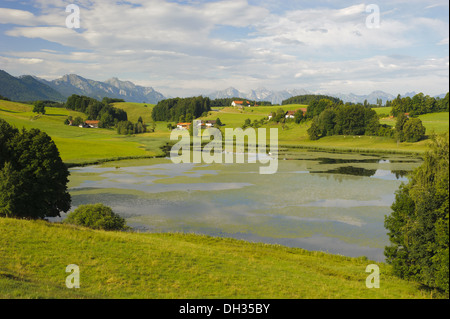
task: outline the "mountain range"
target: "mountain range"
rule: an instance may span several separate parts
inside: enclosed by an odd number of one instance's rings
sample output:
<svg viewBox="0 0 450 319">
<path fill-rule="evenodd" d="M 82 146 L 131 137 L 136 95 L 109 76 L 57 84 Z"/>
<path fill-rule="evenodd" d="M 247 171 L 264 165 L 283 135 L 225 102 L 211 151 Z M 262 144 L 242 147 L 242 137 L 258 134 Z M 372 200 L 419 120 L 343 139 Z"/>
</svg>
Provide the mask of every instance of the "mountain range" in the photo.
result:
<svg viewBox="0 0 450 319">
<path fill-rule="evenodd" d="M 64 101 L 66 100 L 62 94 L 43 83 L 39 81 L 33 76 L 27 76 L 15 77 L 1 70 L 0 71 L 0 95 L 8 98 L 14 101 L 30 101 L 41 100 Z"/>
<path fill-rule="evenodd" d="M 15 101 L 23 101 L 50 100 L 60 102 L 66 101 L 68 97 L 74 94 L 88 96 L 102 101 L 103 97 L 122 99 L 129 102 L 156 104 L 160 101 L 165 99 L 164 95 L 156 91 L 152 88 L 139 86 L 127 81 L 121 81 L 116 78 L 112 78 L 103 82 L 86 79 L 76 74 L 65 75 L 61 78 L 49 81 L 30 75 L 14 77 L 4 71 L 0 70 L 0 95 L 4 96 Z"/>
<path fill-rule="evenodd" d="M 115 77 L 103 82 L 87 79 L 75 74 L 65 75 L 63 77 L 50 81 L 29 75 L 15 77 L 0 69 L 0 95 L 15 101 L 25 101 L 48 100 L 60 102 L 66 101 L 68 97 L 74 94 L 88 96 L 96 99 L 101 100 L 105 97 L 121 99 L 130 102 L 157 104 L 158 102 L 167 98 L 161 93 L 150 87 L 139 86 L 129 81 L 122 81 Z M 384 104 L 387 100 L 393 100 L 397 96 L 381 91 L 375 91 L 367 95 L 343 94 L 338 94 L 326 92 L 313 92 L 303 89 L 296 89 L 276 91 L 260 87 L 260 88 L 246 92 L 239 91 L 235 88 L 231 87 L 224 90 L 206 93 L 202 95 L 211 99 L 226 98 L 240 98 L 255 101 L 268 101 L 274 104 L 281 104 L 283 100 L 299 95 L 318 94 L 332 96 L 339 98 L 345 102 L 358 103 L 362 103 L 366 100 L 372 104 L 376 104 L 378 99 L 382 99 Z M 416 92 L 411 92 L 401 96 L 415 96 Z"/>
<path fill-rule="evenodd" d="M 251 90 L 250 92 L 242 92 L 232 87 L 221 91 L 216 91 L 205 95 L 212 99 L 229 98 L 238 98 L 247 99 L 255 101 L 267 101 L 273 104 L 281 104 L 282 101 L 294 96 L 309 94 L 313 94 L 303 89 L 299 89 L 278 91 L 272 91 L 262 87 L 255 90 Z"/>
<path fill-rule="evenodd" d="M 259 101 L 267 101 L 273 104 L 281 104 L 283 100 L 296 96 L 303 95 L 324 95 L 336 97 L 346 102 L 357 103 L 362 103 L 366 100 L 372 104 L 376 104 L 378 99 L 382 99 L 384 104 L 387 100 L 392 100 L 397 97 L 393 95 L 382 91 L 375 91 L 368 95 L 342 94 L 323 92 L 313 92 L 303 89 L 299 89 L 276 91 L 272 91 L 265 88 L 259 88 L 255 90 L 251 90 L 250 92 L 241 92 L 231 86 L 228 89 L 207 94 L 211 99 L 222 98 L 240 98 Z M 412 96 L 416 95 L 414 92 Z"/>
</svg>

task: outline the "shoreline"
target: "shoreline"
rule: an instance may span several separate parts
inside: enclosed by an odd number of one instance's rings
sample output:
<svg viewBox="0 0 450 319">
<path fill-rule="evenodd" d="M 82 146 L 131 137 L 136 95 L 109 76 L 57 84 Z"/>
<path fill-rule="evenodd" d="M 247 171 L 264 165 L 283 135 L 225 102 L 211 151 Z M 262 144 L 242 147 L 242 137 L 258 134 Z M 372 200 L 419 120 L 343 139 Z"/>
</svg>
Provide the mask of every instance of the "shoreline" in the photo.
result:
<svg viewBox="0 0 450 319">
<path fill-rule="evenodd" d="M 421 157 L 427 150 L 420 151 L 404 150 L 376 149 L 356 148 L 344 148 L 329 146 L 288 145 L 284 144 L 279 144 L 279 151 L 299 150 L 323 152 L 334 153 L 362 154 L 381 155 L 389 154 L 396 155 L 408 155 Z M 117 162 L 131 160 L 159 159 L 168 157 L 165 155 L 159 155 L 147 156 L 139 156 L 117 157 L 86 161 L 78 163 L 64 162 L 67 168 L 83 167 L 113 162 Z"/>
</svg>

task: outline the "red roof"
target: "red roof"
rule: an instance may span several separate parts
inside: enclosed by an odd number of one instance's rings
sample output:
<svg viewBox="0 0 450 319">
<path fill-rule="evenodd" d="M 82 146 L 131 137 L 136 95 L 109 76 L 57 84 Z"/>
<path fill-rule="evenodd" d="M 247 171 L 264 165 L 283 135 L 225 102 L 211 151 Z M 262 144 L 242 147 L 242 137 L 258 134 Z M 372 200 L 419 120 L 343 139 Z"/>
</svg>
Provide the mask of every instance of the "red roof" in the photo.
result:
<svg viewBox="0 0 450 319">
<path fill-rule="evenodd" d="M 243 104 L 243 101 L 234 101 L 235 104 Z"/>
</svg>

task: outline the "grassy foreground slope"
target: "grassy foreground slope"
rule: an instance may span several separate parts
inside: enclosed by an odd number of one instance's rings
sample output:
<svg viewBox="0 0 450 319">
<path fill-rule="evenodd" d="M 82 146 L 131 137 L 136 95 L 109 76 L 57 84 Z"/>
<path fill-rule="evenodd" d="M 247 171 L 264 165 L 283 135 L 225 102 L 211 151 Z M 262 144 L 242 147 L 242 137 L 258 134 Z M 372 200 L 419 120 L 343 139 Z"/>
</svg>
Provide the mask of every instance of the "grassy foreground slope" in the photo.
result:
<svg viewBox="0 0 450 319">
<path fill-rule="evenodd" d="M 0 223 L 0 298 L 129 298 L 174 299 L 242 298 L 285 299 L 412 298 L 430 298 L 432 293 L 419 290 L 417 284 L 404 281 L 389 275 L 390 267 L 384 264 L 379 264 L 381 271 L 380 289 L 366 289 L 366 268 L 371 262 L 362 258 L 356 259 L 284 247 L 250 243 L 229 239 L 221 239 L 195 235 L 122 233 L 97 231 L 40 221 L 27 221 L 1 218 Z M 80 289 L 69 289 L 65 287 L 66 267 L 73 263 L 80 267 Z"/>
</svg>

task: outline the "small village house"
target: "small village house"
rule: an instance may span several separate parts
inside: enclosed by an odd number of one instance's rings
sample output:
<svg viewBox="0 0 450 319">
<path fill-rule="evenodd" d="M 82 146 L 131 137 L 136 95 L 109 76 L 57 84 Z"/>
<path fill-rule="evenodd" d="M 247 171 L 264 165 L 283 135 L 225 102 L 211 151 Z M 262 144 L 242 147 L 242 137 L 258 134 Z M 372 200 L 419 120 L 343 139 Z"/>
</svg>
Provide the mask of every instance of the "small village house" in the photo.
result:
<svg viewBox="0 0 450 319">
<path fill-rule="evenodd" d="M 212 128 L 213 126 L 214 128 L 217 122 L 215 121 L 217 120 L 210 120 L 205 122 L 206 127 Z"/>
<path fill-rule="evenodd" d="M 193 123 L 178 123 L 177 125 L 177 129 L 182 130 L 189 130 L 192 124 Z"/>
<path fill-rule="evenodd" d="M 288 111 L 285 116 L 286 119 L 294 119 L 295 117 L 295 115 L 297 111 Z"/>
<path fill-rule="evenodd" d="M 85 121 L 85 124 L 89 126 L 91 128 L 99 128 L 99 121 L 94 121 L 89 120 Z"/>
<path fill-rule="evenodd" d="M 295 118 L 295 114 L 300 111 L 304 112 L 303 113 L 303 116 L 305 116 L 307 112 L 307 109 L 306 108 L 302 108 L 294 111 L 289 111 L 287 112 L 285 117 L 287 118 L 285 119 L 293 119 Z"/>
</svg>

